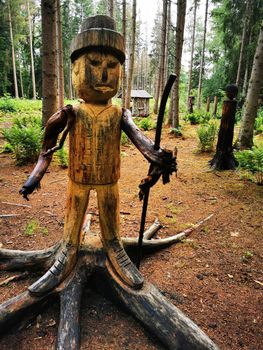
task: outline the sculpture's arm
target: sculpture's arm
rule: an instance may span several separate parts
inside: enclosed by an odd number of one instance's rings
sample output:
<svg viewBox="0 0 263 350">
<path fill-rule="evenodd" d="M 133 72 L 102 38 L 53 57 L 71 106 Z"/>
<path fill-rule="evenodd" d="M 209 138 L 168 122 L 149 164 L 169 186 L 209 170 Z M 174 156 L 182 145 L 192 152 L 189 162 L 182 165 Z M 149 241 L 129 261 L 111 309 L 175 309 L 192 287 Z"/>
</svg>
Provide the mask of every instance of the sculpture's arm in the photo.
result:
<svg viewBox="0 0 263 350">
<path fill-rule="evenodd" d="M 61 148 L 64 142 L 69 130 L 73 124 L 75 119 L 75 114 L 72 105 L 67 105 L 50 117 L 46 125 L 43 140 L 42 147 L 37 163 L 29 177 L 22 187 L 19 192 L 24 198 L 28 199 L 27 195 L 33 192 L 37 188 L 39 188 L 41 180 L 47 170 L 50 163 L 52 159 L 53 152 L 57 149 Z M 59 134 L 64 130 L 60 141 L 58 147 L 56 144 Z"/>
<path fill-rule="evenodd" d="M 166 168 L 171 166 L 171 165 L 175 164 L 175 158 L 171 157 L 172 151 L 160 148 L 157 150 L 154 149 L 154 145 L 153 141 L 146 137 L 140 129 L 136 125 L 133 121 L 131 116 L 131 112 L 127 109 L 123 109 L 121 125 L 122 130 L 125 132 L 132 142 L 149 162 L 155 165 Z"/>
<path fill-rule="evenodd" d="M 126 133 L 133 143 L 143 155 L 151 164 L 150 170 L 148 175 L 146 179 L 143 179 L 140 185 L 141 191 L 141 197 L 146 187 L 151 187 L 157 182 L 162 174 L 163 182 L 164 184 L 169 182 L 169 175 L 176 171 L 176 154 L 177 150 L 172 151 L 161 148 L 155 151 L 153 141 L 146 137 L 141 131 L 135 124 L 132 119 L 130 110 L 123 109 L 121 125 L 122 130 Z"/>
</svg>

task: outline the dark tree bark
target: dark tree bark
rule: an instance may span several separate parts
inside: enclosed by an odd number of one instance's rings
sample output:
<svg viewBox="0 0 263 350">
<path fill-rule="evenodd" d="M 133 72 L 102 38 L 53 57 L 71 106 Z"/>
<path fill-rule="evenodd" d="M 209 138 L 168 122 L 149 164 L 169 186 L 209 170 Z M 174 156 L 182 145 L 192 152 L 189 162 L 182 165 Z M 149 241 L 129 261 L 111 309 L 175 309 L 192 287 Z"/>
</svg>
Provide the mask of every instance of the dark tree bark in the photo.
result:
<svg viewBox="0 0 263 350">
<path fill-rule="evenodd" d="M 126 89 L 127 85 L 126 66 L 126 61 L 124 61 L 122 68 L 122 107 L 126 108 L 125 107 L 126 103 Z M 122 32 L 124 40 L 124 45 L 126 49 L 126 0 L 122 0 Z"/>
<path fill-rule="evenodd" d="M 164 84 L 165 63 L 165 57 L 167 34 L 167 20 L 168 0 L 163 0 L 162 24 L 161 31 L 161 40 L 160 53 L 160 57 L 158 73 L 157 89 L 156 92 L 154 108 L 154 113 L 157 114 L 158 112 L 159 97 L 162 91 Z"/>
<path fill-rule="evenodd" d="M 234 133 L 235 115 L 237 103 L 236 98 L 238 90 L 236 85 L 229 85 L 226 89 L 228 100 L 223 101 L 222 117 L 218 136 L 218 140 L 216 149 L 216 153 L 213 158 L 209 163 L 213 170 L 228 170 L 235 169 L 238 164 L 233 154 L 233 139 Z"/>
<path fill-rule="evenodd" d="M 41 3 L 42 27 L 42 96 L 43 100 L 42 109 L 42 122 L 44 126 L 48 120 L 57 110 L 57 82 L 56 59 L 56 1 L 52 0 L 42 0 Z"/>
<path fill-rule="evenodd" d="M 60 6 L 60 0 L 56 0 L 56 19 L 57 39 L 56 43 L 57 47 L 57 64 L 58 84 L 58 108 L 61 109 L 64 105 L 64 78 L 63 59 L 62 38 L 62 24 Z"/>
<path fill-rule="evenodd" d="M 27 0 L 28 21 L 29 29 L 29 39 L 30 49 L 31 67 L 32 81 L 33 99 L 36 100 L 36 91 L 35 74 L 34 62 L 33 47 L 33 43 L 32 26 L 31 15 L 29 5 L 29 1 Z"/>
<path fill-rule="evenodd" d="M 180 81 L 181 63 L 182 52 L 184 39 L 185 16 L 186 12 L 186 0 L 177 0 L 177 19 L 176 32 L 175 55 L 175 73 L 177 77 L 173 88 L 171 97 L 172 101 L 170 105 L 172 109 L 171 113 L 172 127 L 175 128 L 179 126 L 179 85 Z"/>
<path fill-rule="evenodd" d="M 7 4 L 8 6 L 8 15 L 9 21 L 10 37 L 12 56 L 13 75 L 14 83 L 15 94 L 15 98 L 19 98 L 18 87 L 17 79 L 16 62 L 15 54 L 14 41 L 13 35 L 12 18 L 10 5 L 10 1 L 8 0 Z"/>
<path fill-rule="evenodd" d="M 236 84 L 239 89 L 240 85 L 241 69 L 243 61 L 244 51 L 247 34 L 248 30 L 249 20 L 250 16 L 251 8 L 250 0 L 247 0 L 246 5 L 244 20 L 242 35 L 241 39 L 240 50 L 238 67 L 237 71 L 236 82 Z"/>
<path fill-rule="evenodd" d="M 254 57 L 251 75 L 250 78 L 248 90 L 246 98 L 245 107 L 241 122 L 241 126 L 238 140 L 238 144 L 241 149 L 250 149 L 253 145 L 253 140 L 254 126 L 257 113 L 258 105 L 258 99 L 262 85 L 263 75 L 263 23 L 262 21 L 256 51 Z"/>
<path fill-rule="evenodd" d="M 197 10 L 198 0 L 194 0 L 194 9 L 193 20 L 193 24 L 191 46 L 191 52 L 190 63 L 188 79 L 188 84 L 187 97 L 187 101 L 189 101 L 189 98 L 191 94 L 192 84 L 192 75 L 193 59 L 195 44 L 195 38 L 196 20 L 196 16 Z"/>
<path fill-rule="evenodd" d="M 109 14 L 110 17 L 114 18 L 115 14 L 115 7 L 114 0 L 108 0 L 108 4 Z"/>
<path fill-rule="evenodd" d="M 216 117 L 218 104 L 218 96 L 214 96 L 214 103 L 213 116 Z"/>
<path fill-rule="evenodd" d="M 132 25 L 131 44 L 129 62 L 129 69 L 127 81 L 126 103 L 126 108 L 129 109 L 130 109 L 131 96 L 132 85 L 133 75 L 134 66 L 135 46 L 136 26 L 136 0 L 133 0 L 132 13 Z"/>
<path fill-rule="evenodd" d="M 203 42 L 202 47 L 201 60 L 199 74 L 198 93 L 197 102 L 197 106 L 199 110 L 201 107 L 201 101 L 202 95 L 201 97 L 202 87 L 202 83 L 204 66 L 205 54 L 206 39 L 207 25 L 208 7 L 208 5 L 209 1 L 207 0 L 206 1 L 205 17 L 204 24 Z"/>
<path fill-rule="evenodd" d="M 210 98 L 208 95 L 207 99 L 206 108 L 206 112 L 208 112 L 209 114 L 210 108 Z"/>
</svg>

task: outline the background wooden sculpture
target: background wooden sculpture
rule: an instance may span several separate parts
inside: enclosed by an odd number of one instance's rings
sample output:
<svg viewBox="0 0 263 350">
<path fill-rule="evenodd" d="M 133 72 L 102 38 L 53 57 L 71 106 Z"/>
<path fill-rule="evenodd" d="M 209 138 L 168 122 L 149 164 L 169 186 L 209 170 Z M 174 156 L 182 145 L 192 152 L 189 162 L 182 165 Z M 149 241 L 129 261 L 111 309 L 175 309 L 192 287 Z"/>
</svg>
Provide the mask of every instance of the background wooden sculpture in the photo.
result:
<svg viewBox="0 0 263 350">
<path fill-rule="evenodd" d="M 63 241 L 46 251 L 25 252 L 0 250 L 0 267 L 7 269 L 29 269 L 36 266 L 41 269 L 49 268 L 48 272 L 32 285 L 29 290 L 10 300 L 0 306 L 0 322 L 1 330 L 5 329 L 26 311 L 30 310 L 33 305 L 45 303 L 52 295 L 59 294 L 61 301 L 61 314 L 58 334 L 57 349 L 78 349 L 80 344 L 79 333 L 79 311 L 82 292 L 85 282 L 96 273 L 96 285 L 107 291 L 107 295 L 119 300 L 170 349 L 217 349 L 216 345 L 190 320 L 171 304 L 165 298 L 155 287 L 144 281 L 142 276 L 130 259 L 125 250 L 119 234 L 119 203 L 118 184 L 120 165 L 120 143 L 121 129 L 124 130 L 145 157 L 153 166 L 152 176 L 163 176 L 169 180 L 169 175 L 177 169 L 171 152 L 162 149 L 154 150 L 153 142 L 146 138 L 133 123 L 130 113 L 112 105 L 111 98 L 117 93 L 121 66 L 125 58 L 123 47 L 123 40 L 120 34 L 116 32 L 113 20 L 105 16 L 96 16 L 85 20 L 81 32 L 72 43 L 73 81 L 78 96 L 85 101 L 76 107 L 67 106 L 51 118 L 46 127 L 42 150 L 37 165 L 20 191 L 26 198 L 39 184 L 51 160 L 53 152 L 59 147 L 55 145 L 59 134 L 63 129 L 62 142 L 69 131 L 70 159 L 68 192 Z M 97 192 L 100 219 L 101 237 L 83 234 L 82 228 L 91 188 Z"/>
<path fill-rule="evenodd" d="M 235 169 L 238 163 L 234 156 L 233 151 L 233 142 L 234 132 L 235 116 L 237 104 L 236 98 L 238 91 L 237 85 L 228 85 L 226 88 L 226 93 L 227 99 L 223 101 L 222 113 L 222 117 L 219 130 L 217 143 L 216 152 L 213 158 L 208 162 L 213 170 L 231 170 Z"/>
</svg>

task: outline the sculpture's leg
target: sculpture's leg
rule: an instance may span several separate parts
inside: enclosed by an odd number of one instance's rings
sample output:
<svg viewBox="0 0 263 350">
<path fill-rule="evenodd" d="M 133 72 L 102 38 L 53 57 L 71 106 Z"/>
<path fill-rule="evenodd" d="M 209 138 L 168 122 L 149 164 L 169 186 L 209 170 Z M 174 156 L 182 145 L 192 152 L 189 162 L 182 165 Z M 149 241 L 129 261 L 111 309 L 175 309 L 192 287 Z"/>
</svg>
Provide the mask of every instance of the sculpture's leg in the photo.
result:
<svg viewBox="0 0 263 350">
<path fill-rule="evenodd" d="M 143 284 L 143 277 L 130 259 L 123 247 L 119 233 L 120 212 L 119 205 L 119 196 L 118 183 L 96 186 L 100 218 L 100 222 L 103 244 L 106 251 L 109 262 L 113 267 L 120 279 L 135 289 L 141 288 Z"/>
<path fill-rule="evenodd" d="M 90 188 L 87 186 L 75 183 L 69 180 L 67 196 L 67 200 L 65 222 L 63 240 L 63 246 L 59 255 L 52 267 L 38 280 L 28 288 L 31 293 L 35 295 L 42 295 L 50 291 L 60 284 L 69 274 L 72 270 L 76 262 L 77 255 L 80 239 L 80 235 L 85 214 L 88 203 Z"/>
<path fill-rule="evenodd" d="M 100 282 L 105 285 L 101 289 L 112 294 L 114 300 L 118 300 L 139 320 L 169 349 L 174 350 L 217 350 L 219 349 L 205 333 L 192 321 L 177 308 L 172 304 L 151 284 L 145 282 L 143 288 L 137 291 L 126 286 L 115 278 L 114 274 L 110 268 L 108 268 L 108 273 L 106 277 L 104 272 Z"/>
</svg>

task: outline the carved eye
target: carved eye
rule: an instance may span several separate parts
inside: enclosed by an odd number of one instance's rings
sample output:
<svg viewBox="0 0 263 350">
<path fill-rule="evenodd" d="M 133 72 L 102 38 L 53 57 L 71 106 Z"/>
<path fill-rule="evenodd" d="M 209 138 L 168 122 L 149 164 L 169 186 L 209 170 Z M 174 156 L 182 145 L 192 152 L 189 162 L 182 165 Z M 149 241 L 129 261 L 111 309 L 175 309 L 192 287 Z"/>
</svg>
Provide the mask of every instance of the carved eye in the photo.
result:
<svg viewBox="0 0 263 350">
<path fill-rule="evenodd" d="M 100 64 L 101 63 L 97 60 L 90 60 L 90 64 L 95 67 L 99 66 Z"/>
<path fill-rule="evenodd" d="M 109 62 L 107 66 L 109 66 L 107 67 L 112 69 L 115 68 L 118 64 L 118 62 Z"/>
</svg>

